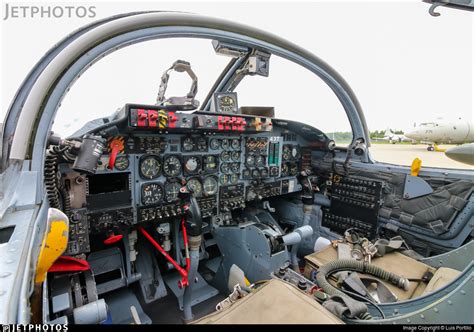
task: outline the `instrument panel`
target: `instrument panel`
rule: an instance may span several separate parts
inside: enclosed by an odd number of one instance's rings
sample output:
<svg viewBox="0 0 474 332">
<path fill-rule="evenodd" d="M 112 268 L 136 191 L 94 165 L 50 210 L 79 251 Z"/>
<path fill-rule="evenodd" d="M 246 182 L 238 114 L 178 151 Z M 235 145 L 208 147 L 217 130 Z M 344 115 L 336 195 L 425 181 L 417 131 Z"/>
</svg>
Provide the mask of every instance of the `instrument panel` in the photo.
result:
<svg viewBox="0 0 474 332">
<path fill-rule="evenodd" d="M 239 132 L 239 130 L 207 131 L 199 132 L 181 127 L 179 133 L 165 131 L 151 132 L 130 126 L 117 135 L 108 139 L 109 150 L 100 157 L 96 175 L 87 175 L 83 182 L 85 198 L 76 195 L 72 195 L 72 213 L 93 233 L 108 233 L 140 223 L 161 222 L 181 216 L 184 212 L 179 192 L 184 186 L 193 194 L 199 205 L 202 217 L 207 218 L 245 208 L 249 203 L 302 190 L 297 178 L 301 170 L 304 151 L 309 151 L 306 159 L 311 159 L 311 151 L 306 140 L 298 135 L 282 128 L 267 128 L 258 132 Z M 76 254 L 88 246 L 75 246 L 76 250 L 69 250 L 68 254 Z M 178 117 L 177 123 L 187 123 L 183 117 Z M 270 123 L 270 119 L 263 119 L 262 123 Z M 121 147 L 120 151 L 113 151 L 113 147 Z M 71 168 L 62 173 L 74 172 Z M 81 186 L 75 182 L 73 186 Z M 135 121 L 139 122 L 138 114 Z M 115 153 L 115 159 L 110 157 Z"/>
</svg>

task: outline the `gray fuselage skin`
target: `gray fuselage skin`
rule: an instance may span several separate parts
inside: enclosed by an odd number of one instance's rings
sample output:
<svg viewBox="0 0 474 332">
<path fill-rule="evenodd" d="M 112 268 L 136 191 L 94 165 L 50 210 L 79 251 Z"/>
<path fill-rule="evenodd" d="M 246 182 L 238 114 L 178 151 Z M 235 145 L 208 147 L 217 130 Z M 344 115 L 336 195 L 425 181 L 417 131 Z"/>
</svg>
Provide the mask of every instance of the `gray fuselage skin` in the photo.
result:
<svg viewBox="0 0 474 332">
<path fill-rule="evenodd" d="M 410 131 L 405 134 L 405 136 L 415 141 L 422 142 L 426 142 L 439 144 L 444 143 L 451 144 L 474 143 L 474 126 L 472 121 L 461 119 L 453 121 L 448 121 L 442 120 L 426 123 L 422 123 L 416 126 Z"/>
</svg>

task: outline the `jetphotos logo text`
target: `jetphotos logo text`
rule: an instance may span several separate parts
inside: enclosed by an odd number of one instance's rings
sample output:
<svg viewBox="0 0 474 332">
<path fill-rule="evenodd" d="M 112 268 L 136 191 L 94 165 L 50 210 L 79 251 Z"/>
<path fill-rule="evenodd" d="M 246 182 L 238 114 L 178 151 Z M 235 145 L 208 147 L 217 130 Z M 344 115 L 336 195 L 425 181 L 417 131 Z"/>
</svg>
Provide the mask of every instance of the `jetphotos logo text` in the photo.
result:
<svg viewBox="0 0 474 332">
<path fill-rule="evenodd" d="M 52 6 L 44 5 L 13 5 L 6 2 L 4 8 L 3 20 L 20 19 L 26 19 L 45 18 L 49 19 L 70 18 L 92 18 L 96 17 L 96 6 L 84 6 L 62 5 L 56 5 Z"/>
</svg>

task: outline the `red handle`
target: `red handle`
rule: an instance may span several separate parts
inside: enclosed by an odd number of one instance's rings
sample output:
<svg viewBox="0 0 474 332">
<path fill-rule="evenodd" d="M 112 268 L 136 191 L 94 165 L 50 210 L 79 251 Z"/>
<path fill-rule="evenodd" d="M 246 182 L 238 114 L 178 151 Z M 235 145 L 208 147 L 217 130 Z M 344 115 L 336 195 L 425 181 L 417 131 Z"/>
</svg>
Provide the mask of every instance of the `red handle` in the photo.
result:
<svg viewBox="0 0 474 332">
<path fill-rule="evenodd" d="M 187 271 L 182 268 L 152 237 L 143 227 L 139 226 L 138 229 L 149 241 L 169 262 L 173 265 L 180 274 L 182 277 L 182 279 L 179 284 L 182 287 L 189 285 L 188 279 L 188 275 Z"/>
<path fill-rule="evenodd" d="M 123 236 L 124 235 L 118 234 L 120 235 L 112 235 L 108 237 L 108 238 L 103 241 L 103 243 L 109 245 L 107 244 L 112 244 L 121 240 L 122 240 Z"/>
<path fill-rule="evenodd" d="M 109 161 L 108 168 L 112 170 L 114 167 L 116 158 L 119 152 L 122 151 L 124 147 L 122 142 L 118 139 L 113 139 L 109 146 L 110 150 Z"/>
</svg>

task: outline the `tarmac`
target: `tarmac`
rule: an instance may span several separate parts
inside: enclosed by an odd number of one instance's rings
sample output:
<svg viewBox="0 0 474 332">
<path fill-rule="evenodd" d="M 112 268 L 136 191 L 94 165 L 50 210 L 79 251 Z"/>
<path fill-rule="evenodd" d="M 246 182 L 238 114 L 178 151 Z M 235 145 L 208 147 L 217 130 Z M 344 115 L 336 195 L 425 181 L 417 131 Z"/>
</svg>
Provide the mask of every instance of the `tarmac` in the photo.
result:
<svg viewBox="0 0 474 332">
<path fill-rule="evenodd" d="M 422 167 L 438 167 L 456 169 L 465 169 L 474 170 L 474 166 L 455 161 L 447 157 L 444 152 L 432 151 L 427 151 L 427 145 L 421 144 L 375 144 L 373 143 L 369 150 L 373 158 L 377 161 L 391 164 L 404 165 L 411 165 L 412 161 L 417 157 L 422 160 Z M 439 149 L 447 149 L 456 145 L 440 145 Z"/>
</svg>

